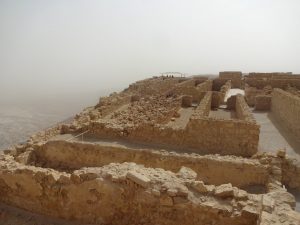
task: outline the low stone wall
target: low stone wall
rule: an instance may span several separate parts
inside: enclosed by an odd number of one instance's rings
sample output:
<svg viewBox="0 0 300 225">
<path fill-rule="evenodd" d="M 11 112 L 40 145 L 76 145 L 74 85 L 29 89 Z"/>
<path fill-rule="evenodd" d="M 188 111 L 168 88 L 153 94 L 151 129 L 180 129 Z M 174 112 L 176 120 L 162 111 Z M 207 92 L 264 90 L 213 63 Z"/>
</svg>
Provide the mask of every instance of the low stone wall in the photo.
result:
<svg viewBox="0 0 300 225">
<path fill-rule="evenodd" d="M 220 91 L 222 87 L 223 86 L 225 85 L 228 80 L 229 79 L 217 78 L 213 80 L 212 86 L 212 90 L 215 91 Z"/>
<path fill-rule="evenodd" d="M 260 164 L 258 160 L 249 159 L 245 159 L 238 157 L 230 157 L 226 158 L 212 155 L 202 156 L 194 154 L 184 154 L 180 153 L 133 148 L 122 146 L 113 146 L 87 143 L 60 141 L 50 141 L 35 152 L 37 164 L 46 167 L 62 169 L 78 169 L 84 167 L 97 167 L 106 165 L 111 163 L 134 162 L 138 164 L 142 164 L 147 167 L 162 168 L 173 172 L 177 172 L 183 166 L 191 168 L 198 174 L 197 179 L 203 180 L 205 183 L 217 185 L 225 183 L 231 183 L 235 186 L 243 188 L 249 185 L 265 185 L 269 178 L 268 167 Z"/>
<path fill-rule="evenodd" d="M 231 80 L 232 86 L 234 88 L 241 88 L 242 84 L 242 72 L 238 71 L 225 71 L 223 72 L 219 72 L 219 78 L 229 80 Z"/>
<path fill-rule="evenodd" d="M 266 78 L 271 79 L 269 78 L 278 79 L 299 79 L 300 77 L 299 75 L 293 74 L 291 73 L 293 72 L 280 72 L 266 73 L 252 72 L 250 73 L 249 73 L 248 77 L 253 78 L 261 79 Z"/>
<path fill-rule="evenodd" d="M 215 91 L 213 91 L 212 94 L 211 108 L 213 109 L 217 109 L 221 104 L 223 102 L 222 100 L 224 96 L 221 92 Z"/>
<path fill-rule="evenodd" d="M 211 90 L 212 88 L 212 82 L 211 80 L 207 80 L 202 82 L 196 86 L 196 80 L 192 79 L 190 79 L 177 85 L 172 89 L 168 91 L 166 95 L 176 94 L 177 95 L 189 95 L 193 97 L 193 102 L 198 103 L 201 101 L 206 92 Z"/>
<path fill-rule="evenodd" d="M 228 92 L 231 88 L 231 80 L 228 80 L 221 88 L 220 92 L 221 94 L 221 102 L 223 103 L 225 102 L 225 98 Z"/>
<path fill-rule="evenodd" d="M 225 98 L 228 92 L 231 88 L 231 80 L 227 80 L 225 84 L 221 86 L 221 87 L 219 91 L 213 91 L 212 98 L 212 108 L 218 108 L 220 105 L 225 103 Z"/>
<path fill-rule="evenodd" d="M 254 123 L 256 123 L 254 118 L 251 112 L 249 107 L 246 102 L 244 97 L 240 94 L 239 93 L 236 97 L 236 103 L 235 108 L 236 114 L 238 119 Z"/>
<path fill-rule="evenodd" d="M 204 92 L 211 91 L 212 89 L 212 80 L 208 80 L 206 81 L 201 83 L 197 85 L 197 89 L 202 92 Z"/>
<path fill-rule="evenodd" d="M 270 95 L 257 95 L 255 98 L 255 110 L 259 110 L 266 111 L 271 109 L 271 102 L 272 96 Z"/>
<path fill-rule="evenodd" d="M 130 92 L 135 93 L 141 95 L 147 95 L 160 94 L 165 92 L 172 88 L 177 84 L 182 81 L 186 81 L 185 80 L 184 78 L 180 78 L 174 77 L 175 78 L 169 77 L 156 77 L 158 78 L 153 78 L 139 81 L 135 83 L 130 85 L 126 91 L 132 93 Z"/>
<path fill-rule="evenodd" d="M 259 137 L 259 126 L 255 123 L 245 121 L 241 120 L 224 120 L 211 118 L 191 119 L 186 128 L 184 141 L 188 147 L 196 149 L 203 149 L 202 152 L 205 153 L 211 153 L 226 155 L 234 155 L 247 157 L 251 156 L 257 152 L 258 143 Z"/>
<path fill-rule="evenodd" d="M 207 92 L 202 100 L 198 106 L 195 110 L 191 117 L 195 119 L 196 118 L 200 118 L 209 116 L 209 113 L 211 109 L 212 101 L 212 92 Z"/>
<path fill-rule="evenodd" d="M 247 85 L 246 84 L 245 91 L 245 99 L 248 105 L 253 107 L 254 105 L 255 107 L 255 97 L 258 95 L 264 95 L 265 93 L 266 92 L 262 89 L 258 89 L 255 87 L 251 87 Z"/>
<path fill-rule="evenodd" d="M 285 127 L 297 138 L 300 140 L 300 98 L 287 92 L 280 89 L 274 89 L 273 93 L 272 94 L 272 101 L 271 110 L 272 112 L 278 120 L 282 122 Z"/>
<path fill-rule="evenodd" d="M 161 169 L 148 168 L 132 163 L 112 164 L 99 168 L 85 168 L 69 173 L 47 169 L 21 165 L 12 160 L 0 160 L 0 201 L 10 205 L 34 212 L 78 222 L 108 225 L 139 224 L 163 224 L 167 225 L 192 224 L 241 225 L 256 224 L 259 218 L 261 202 L 253 198 L 247 193 L 229 184 L 217 187 L 195 180 L 195 172 L 183 166 L 177 174 Z"/>
<path fill-rule="evenodd" d="M 269 85 L 273 88 L 275 88 L 286 89 L 289 85 L 297 88 L 300 89 L 300 79 L 263 79 L 249 78 L 245 78 L 245 83 L 252 87 L 257 87 L 255 88 L 261 89 L 268 85 Z"/>
<path fill-rule="evenodd" d="M 147 143 L 164 147 L 171 147 L 175 149 L 183 148 L 187 151 L 195 152 L 203 154 L 209 154 L 216 153 L 224 155 L 233 155 L 249 157 L 256 153 L 259 139 L 259 130 L 260 128 L 251 117 L 249 110 L 244 100 L 236 101 L 236 106 L 241 119 L 221 120 L 208 117 L 211 106 L 212 96 L 212 92 L 207 92 L 200 104 L 191 117 L 185 129 L 176 129 L 163 125 L 159 125 L 143 124 L 137 127 L 129 127 L 124 130 L 121 126 L 119 129 L 115 126 L 110 128 L 105 126 L 105 123 L 101 123 L 97 121 L 91 123 L 87 129 L 96 136 L 103 138 L 117 138 L 130 140 L 132 142 Z"/>
</svg>

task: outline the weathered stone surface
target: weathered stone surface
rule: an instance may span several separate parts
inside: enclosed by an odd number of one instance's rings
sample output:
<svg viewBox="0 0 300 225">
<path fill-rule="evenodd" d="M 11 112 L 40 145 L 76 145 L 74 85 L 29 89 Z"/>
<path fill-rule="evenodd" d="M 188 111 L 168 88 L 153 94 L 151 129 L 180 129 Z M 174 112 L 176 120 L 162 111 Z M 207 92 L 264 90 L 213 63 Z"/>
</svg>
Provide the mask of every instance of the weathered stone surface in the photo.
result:
<svg viewBox="0 0 300 225">
<path fill-rule="evenodd" d="M 274 200 L 270 197 L 266 195 L 263 195 L 262 200 L 262 204 L 263 210 L 269 213 L 273 213 L 272 212 L 274 208 L 275 204 Z"/>
<path fill-rule="evenodd" d="M 242 215 L 246 217 L 247 218 L 251 219 L 252 221 L 256 221 L 259 217 L 259 209 L 255 207 L 247 205 L 248 206 L 245 206 L 242 210 Z"/>
<path fill-rule="evenodd" d="M 265 153 L 256 154 L 258 145 L 259 129 L 243 96 L 238 95 L 227 100 L 228 108 L 235 111 L 236 119 L 227 120 L 210 118 L 211 109 L 219 106 L 224 100 L 227 92 L 239 79 L 235 72 L 220 73 L 220 78 L 213 80 L 195 78 L 175 78 L 171 76 L 156 77 L 135 83 L 123 91 L 100 99 L 99 105 L 85 109 L 68 124 L 62 124 L 35 134 L 25 143 L 0 156 L 0 201 L 37 213 L 94 224 L 163 224 L 167 225 L 188 224 L 220 224 L 224 225 L 273 224 L 299 224 L 299 213 L 292 210 L 295 206 L 295 199 L 284 187 L 300 189 L 300 162 L 290 159 L 282 149 L 277 154 Z M 287 87 L 285 91 L 273 90 L 273 86 L 264 85 L 262 91 L 258 89 L 247 95 L 246 87 L 246 101 L 257 99 L 257 109 L 268 109 L 272 91 L 273 93 L 272 108 L 281 119 L 297 134 L 297 123 L 291 123 L 299 107 L 298 90 L 294 87 Z M 250 190 L 252 185 L 267 188 L 260 190 L 262 194 L 251 194 L 241 189 Z M 184 151 L 195 152 L 191 154 Z M 280 107 L 285 104 L 285 109 Z M 248 156 L 244 158 L 236 156 Z M 286 110 L 294 115 L 288 114 Z"/>
<path fill-rule="evenodd" d="M 198 192 L 203 193 L 205 194 L 214 192 L 215 188 L 215 186 L 213 185 L 206 185 L 201 181 L 195 181 L 192 185 Z"/>
<path fill-rule="evenodd" d="M 177 174 L 179 175 L 177 176 L 185 179 L 189 179 L 193 180 L 197 178 L 197 173 L 191 169 L 186 167 L 182 166 Z"/>
<path fill-rule="evenodd" d="M 232 185 L 230 183 L 228 184 L 223 184 L 221 185 L 216 187 L 214 194 L 217 196 L 224 198 L 229 197 L 233 197 L 234 193 Z"/>
<path fill-rule="evenodd" d="M 150 180 L 150 179 L 143 175 L 135 171 L 131 171 L 127 173 L 127 178 L 138 184 L 143 187 L 146 188 L 149 186 Z"/>
</svg>

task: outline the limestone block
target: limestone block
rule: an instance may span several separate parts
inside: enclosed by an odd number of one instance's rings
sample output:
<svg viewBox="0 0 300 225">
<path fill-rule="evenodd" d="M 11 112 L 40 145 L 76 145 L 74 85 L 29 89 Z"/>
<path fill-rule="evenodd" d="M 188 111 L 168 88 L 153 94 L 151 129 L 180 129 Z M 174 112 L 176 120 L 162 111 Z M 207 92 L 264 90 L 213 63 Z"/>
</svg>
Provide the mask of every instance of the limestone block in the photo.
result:
<svg viewBox="0 0 300 225">
<path fill-rule="evenodd" d="M 167 194 L 172 197 L 176 196 L 178 192 L 175 188 L 171 188 L 167 190 Z"/>
<path fill-rule="evenodd" d="M 147 188 L 148 187 L 150 183 L 150 179 L 147 177 L 135 171 L 131 171 L 129 172 L 128 172 L 126 177 L 136 183 L 145 188 Z"/>
<path fill-rule="evenodd" d="M 286 150 L 285 149 L 281 149 L 276 152 L 278 153 L 276 153 L 278 157 L 285 158 L 286 156 Z"/>
<path fill-rule="evenodd" d="M 294 196 L 288 192 L 283 190 L 279 190 L 281 191 L 277 191 L 271 192 L 267 194 L 265 194 L 273 199 L 274 199 L 276 205 L 284 204 L 284 203 L 289 205 L 293 208 L 295 208 L 296 204 L 296 201 Z"/>
<path fill-rule="evenodd" d="M 155 189 L 152 189 L 151 192 L 154 196 L 159 197 L 160 197 L 161 194 L 159 190 Z"/>
<path fill-rule="evenodd" d="M 272 213 L 275 203 L 273 199 L 270 197 L 266 195 L 263 195 L 262 202 L 262 206 L 264 211 L 271 213 Z"/>
<path fill-rule="evenodd" d="M 242 210 L 242 216 L 243 216 L 248 219 L 255 221 L 257 221 L 257 220 L 259 217 L 259 212 L 257 208 L 257 207 L 252 206 L 248 205 L 246 205 Z"/>
<path fill-rule="evenodd" d="M 191 169 L 187 167 L 183 167 L 185 166 L 181 167 L 181 168 L 177 174 L 178 177 L 186 179 L 196 179 L 197 177 L 197 173 Z"/>
<path fill-rule="evenodd" d="M 244 200 L 248 199 L 248 195 L 246 191 L 239 189 L 234 187 L 233 190 L 234 188 L 234 197 L 239 200 Z"/>
<path fill-rule="evenodd" d="M 206 185 L 201 181 L 195 181 L 192 186 L 194 189 L 201 193 L 212 193 L 214 191 L 215 187 L 214 185 Z"/>
<path fill-rule="evenodd" d="M 22 153 L 16 157 L 16 161 L 23 164 L 27 164 L 31 162 L 34 158 L 34 156 L 35 156 L 33 151 L 24 151 L 26 152 Z"/>
<path fill-rule="evenodd" d="M 230 183 L 228 184 L 223 184 L 219 186 L 216 187 L 215 191 L 215 195 L 223 198 L 229 197 L 233 197 L 234 193 L 232 185 Z"/>
</svg>

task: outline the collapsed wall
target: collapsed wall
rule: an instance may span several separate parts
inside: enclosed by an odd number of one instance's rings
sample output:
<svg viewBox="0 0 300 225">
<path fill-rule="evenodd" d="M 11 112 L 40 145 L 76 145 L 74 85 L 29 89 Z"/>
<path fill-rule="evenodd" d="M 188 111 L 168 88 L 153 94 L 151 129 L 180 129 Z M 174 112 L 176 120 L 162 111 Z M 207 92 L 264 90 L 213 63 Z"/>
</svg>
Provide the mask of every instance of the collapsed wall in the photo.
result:
<svg viewBox="0 0 300 225">
<path fill-rule="evenodd" d="M 271 110 L 272 112 L 278 120 L 282 122 L 285 127 L 296 137 L 300 140 L 300 97 L 294 95 L 280 89 L 274 89 L 272 96 Z"/>
</svg>

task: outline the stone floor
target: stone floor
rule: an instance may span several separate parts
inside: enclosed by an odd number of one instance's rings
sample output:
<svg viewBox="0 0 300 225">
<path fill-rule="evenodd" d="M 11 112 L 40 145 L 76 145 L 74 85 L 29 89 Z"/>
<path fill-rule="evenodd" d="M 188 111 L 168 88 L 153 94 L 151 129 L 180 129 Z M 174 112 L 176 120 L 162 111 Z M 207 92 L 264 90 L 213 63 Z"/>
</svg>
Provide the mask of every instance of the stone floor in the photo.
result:
<svg viewBox="0 0 300 225">
<path fill-rule="evenodd" d="M 188 123 L 190 118 L 194 111 L 194 108 L 190 107 L 188 108 L 183 108 L 179 109 L 178 113 L 180 114 L 180 117 L 174 119 L 176 120 L 173 121 L 171 121 L 166 125 L 174 129 L 185 129 L 185 128 Z"/>
<path fill-rule="evenodd" d="M 271 112 L 262 112 L 253 110 L 253 114 L 257 122 L 261 126 L 260 130 L 259 151 L 275 152 L 279 149 L 286 149 L 288 155 L 295 157 L 300 159 L 300 142 L 294 137 L 292 135 L 284 126 L 275 119 Z"/>
<path fill-rule="evenodd" d="M 220 108 L 216 109 L 218 110 L 211 110 L 209 114 L 209 117 L 219 119 L 235 119 L 237 118 L 236 115 L 235 111 L 231 110 L 224 109 Z"/>
</svg>

